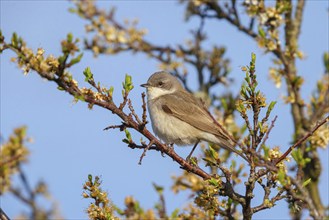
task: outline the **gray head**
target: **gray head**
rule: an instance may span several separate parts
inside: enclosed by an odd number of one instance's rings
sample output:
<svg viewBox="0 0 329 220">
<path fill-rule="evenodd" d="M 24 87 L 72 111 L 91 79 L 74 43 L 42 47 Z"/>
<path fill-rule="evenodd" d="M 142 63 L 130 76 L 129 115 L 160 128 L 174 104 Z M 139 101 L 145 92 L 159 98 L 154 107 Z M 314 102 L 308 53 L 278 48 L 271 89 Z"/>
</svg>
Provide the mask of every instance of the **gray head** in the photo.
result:
<svg viewBox="0 0 329 220">
<path fill-rule="evenodd" d="M 158 72 L 157 72 L 151 75 L 146 84 L 142 84 L 141 86 L 143 87 L 150 88 L 150 87 L 157 88 L 164 90 L 170 91 L 172 92 L 183 89 L 182 85 L 177 78 L 169 73 L 162 71 Z"/>
</svg>

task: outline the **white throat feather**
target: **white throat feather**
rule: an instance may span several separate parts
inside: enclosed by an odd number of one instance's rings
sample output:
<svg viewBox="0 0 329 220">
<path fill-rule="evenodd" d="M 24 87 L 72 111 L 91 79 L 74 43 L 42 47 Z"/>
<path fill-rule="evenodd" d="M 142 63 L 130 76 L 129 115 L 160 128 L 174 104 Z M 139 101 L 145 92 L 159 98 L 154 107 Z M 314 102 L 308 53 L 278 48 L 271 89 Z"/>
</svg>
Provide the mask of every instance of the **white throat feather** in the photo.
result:
<svg viewBox="0 0 329 220">
<path fill-rule="evenodd" d="M 147 90 L 148 100 L 152 100 L 160 97 L 164 95 L 170 94 L 175 92 L 175 90 L 174 89 L 168 90 L 162 88 L 154 87 L 148 87 Z"/>
</svg>

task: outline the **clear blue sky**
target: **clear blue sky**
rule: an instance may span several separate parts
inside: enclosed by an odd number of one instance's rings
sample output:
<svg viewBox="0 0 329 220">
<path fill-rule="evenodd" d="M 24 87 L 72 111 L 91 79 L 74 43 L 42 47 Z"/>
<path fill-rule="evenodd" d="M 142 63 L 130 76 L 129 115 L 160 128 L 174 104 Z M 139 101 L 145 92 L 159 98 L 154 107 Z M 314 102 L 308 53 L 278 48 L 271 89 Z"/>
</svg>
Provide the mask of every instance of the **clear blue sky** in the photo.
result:
<svg viewBox="0 0 329 220">
<path fill-rule="evenodd" d="M 102 176 L 103 188 L 107 190 L 115 204 L 123 207 L 124 198 L 131 194 L 146 208 L 151 208 L 158 198 L 152 187 L 152 181 L 164 187 L 169 212 L 173 211 L 176 207 L 183 208 L 187 201 L 187 194 L 174 195 L 170 190 L 172 175 L 181 173 L 180 167 L 167 157 L 163 158 L 158 152 L 148 152 L 141 166 L 137 164 L 142 151 L 128 149 L 121 141 L 124 135 L 118 131 L 102 131 L 104 127 L 113 124 L 119 124 L 120 120 L 111 113 L 96 107 L 90 111 L 84 103 L 73 104 L 71 96 L 57 90 L 55 85 L 44 80 L 34 73 L 24 76 L 14 63 L 9 61 L 13 53 L 6 51 L 1 57 L 1 134 L 6 138 L 16 126 L 28 125 L 28 134 L 34 138 L 34 143 L 29 145 L 31 152 L 30 163 L 24 168 L 32 185 L 41 179 L 47 182 L 51 193 L 58 202 L 63 216 L 68 219 L 83 219 L 88 218 L 84 211 L 90 202 L 82 198 L 82 185 L 89 173 Z M 47 54 L 60 55 L 60 42 L 70 32 L 81 39 L 85 36 L 84 29 L 85 21 L 68 12 L 71 3 L 66 1 L 1 1 L 1 30 L 8 41 L 12 33 L 16 32 L 26 40 L 29 47 L 36 49 L 43 46 Z M 127 18 L 139 18 L 140 26 L 149 29 L 148 40 L 163 45 L 175 45 L 189 38 L 189 30 L 198 23 L 194 18 L 189 23 L 184 23 L 184 7 L 175 1 L 158 1 L 154 2 L 142 1 L 126 1 L 118 2 L 103 1 L 98 4 L 108 9 L 111 5 L 117 6 L 117 17 L 120 22 Z M 277 90 L 268 79 L 268 72 L 271 56 L 264 54 L 255 43 L 224 21 L 207 23 L 206 28 L 209 32 L 209 45 L 215 44 L 227 46 L 227 57 L 231 59 L 232 76 L 237 80 L 232 89 L 237 92 L 243 76 L 240 67 L 249 63 L 251 51 L 257 53 L 257 70 L 260 86 L 269 100 L 277 100 L 285 94 L 283 90 Z M 140 106 L 140 93 L 144 90 L 137 85 L 145 82 L 150 74 L 158 70 L 157 63 L 141 55 L 122 54 L 118 56 L 101 56 L 96 59 L 89 52 L 85 52 L 81 63 L 69 71 L 83 84 L 82 70 L 89 65 L 96 79 L 106 86 L 114 85 L 118 102 L 121 94 L 121 83 L 126 73 L 132 75 L 135 88 L 132 93 L 135 106 Z M 315 83 L 321 76 L 324 70 L 322 63 L 322 53 L 328 50 L 328 1 L 307 1 L 300 43 L 301 48 L 306 55 L 306 60 L 297 63 L 300 73 L 306 80 L 303 89 L 304 98 L 308 99 Z M 292 135 L 292 122 L 289 116 L 289 108 L 280 101 L 273 113 L 279 116 L 268 143 L 273 146 L 279 145 L 286 149 Z M 27 209 L 8 195 L 1 196 L 1 207 L 12 217 Z M 286 202 L 281 202 L 275 208 L 258 213 L 254 218 L 289 218 Z M 323 195 L 328 195 L 328 150 L 319 150 L 323 164 L 323 171 L 320 187 Z M 189 154 L 190 148 L 176 148 L 179 154 L 184 156 Z M 328 204 L 328 196 L 323 196 L 324 204 Z M 133 132 L 133 138 L 139 140 L 139 135 Z M 195 88 L 194 80 L 192 75 L 191 86 Z M 255 200 L 255 206 L 261 200 Z"/>
</svg>

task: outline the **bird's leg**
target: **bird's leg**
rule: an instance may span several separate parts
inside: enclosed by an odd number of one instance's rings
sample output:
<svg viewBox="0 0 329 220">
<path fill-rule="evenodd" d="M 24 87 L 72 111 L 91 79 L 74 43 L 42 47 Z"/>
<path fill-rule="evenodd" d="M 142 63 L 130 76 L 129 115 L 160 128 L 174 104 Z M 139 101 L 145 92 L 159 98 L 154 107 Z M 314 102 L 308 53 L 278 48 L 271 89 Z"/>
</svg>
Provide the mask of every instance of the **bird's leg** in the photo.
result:
<svg viewBox="0 0 329 220">
<path fill-rule="evenodd" d="M 186 161 L 190 161 L 190 159 L 195 149 L 196 148 L 200 141 L 197 141 L 193 147 L 191 151 L 188 156 L 187 155 Z"/>
</svg>

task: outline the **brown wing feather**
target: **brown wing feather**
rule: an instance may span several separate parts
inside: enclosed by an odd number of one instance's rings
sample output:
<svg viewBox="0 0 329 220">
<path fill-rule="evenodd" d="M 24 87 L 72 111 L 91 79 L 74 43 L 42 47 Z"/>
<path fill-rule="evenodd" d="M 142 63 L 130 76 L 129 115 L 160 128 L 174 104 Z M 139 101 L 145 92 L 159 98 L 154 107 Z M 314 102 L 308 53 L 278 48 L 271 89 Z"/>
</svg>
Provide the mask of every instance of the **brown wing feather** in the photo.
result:
<svg viewBox="0 0 329 220">
<path fill-rule="evenodd" d="M 247 161 L 249 161 L 242 153 L 235 149 L 229 138 L 225 135 L 222 132 L 218 125 L 215 124 L 215 123 L 207 111 L 205 110 L 201 101 L 194 97 L 192 94 L 183 91 L 177 93 L 185 93 L 180 95 L 174 94 L 176 95 L 169 94 L 164 96 L 161 102 L 162 109 L 168 114 L 170 114 L 179 119 L 190 124 L 191 125 L 196 128 L 206 132 L 211 133 L 218 137 L 222 141 L 221 147 L 234 152 L 239 155 Z"/>
<path fill-rule="evenodd" d="M 208 113 L 203 107 L 201 101 L 196 98 L 191 94 L 186 92 L 180 92 L 178 93 L 185 93 L 180 95 L 176 95 L 168 94 L 163 100 L 162 105 L 162 109 L 168 114 L 170 114 L 179 119 L 183 121 L 188 123 L 194 127 L 203 131 L 211 133 L 225 140 L 230 140 L 224 135 L 223 135 L 219 127 L 214 123 L 212 118 L 210 117 Z"/>
</svg>

